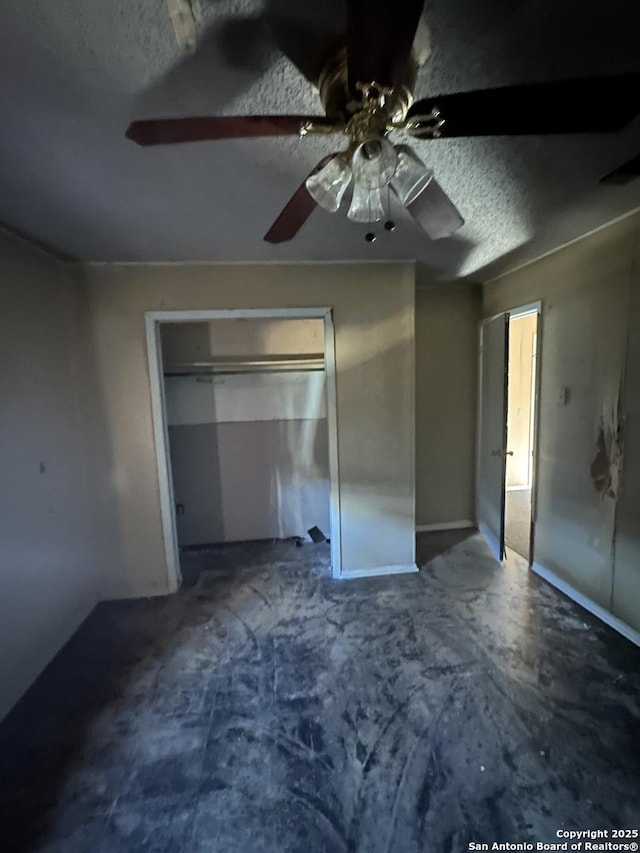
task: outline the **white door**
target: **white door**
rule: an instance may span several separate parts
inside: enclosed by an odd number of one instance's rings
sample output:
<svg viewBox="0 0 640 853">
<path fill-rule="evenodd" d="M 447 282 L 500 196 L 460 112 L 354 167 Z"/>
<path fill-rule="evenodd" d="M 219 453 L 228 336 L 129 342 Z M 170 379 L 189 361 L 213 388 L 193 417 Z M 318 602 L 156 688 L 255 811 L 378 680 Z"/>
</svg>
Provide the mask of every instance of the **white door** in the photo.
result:
<svg viewBox="0 0 640 853">
<path fill-rule="evenodd" d="M 501 560 L 504 554 L 505 482 L 507 424 L 508 360 L 508 342 L 509 324 L 508 315 L 504 314 L 482 323 L 480 339 L 480 408 L 478 446 L 477 485 L 477 507 L 478 525 L 497 559 Z"/>
</svg>

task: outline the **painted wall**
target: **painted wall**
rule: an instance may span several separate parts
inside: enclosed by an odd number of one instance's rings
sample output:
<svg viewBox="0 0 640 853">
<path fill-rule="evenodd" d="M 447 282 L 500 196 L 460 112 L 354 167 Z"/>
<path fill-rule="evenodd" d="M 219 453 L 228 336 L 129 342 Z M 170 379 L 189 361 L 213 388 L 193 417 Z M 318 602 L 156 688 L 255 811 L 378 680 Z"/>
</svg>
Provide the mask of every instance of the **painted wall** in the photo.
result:
<svg viewBox="0 0 640 853">
<path fill-rule="evenodd" d="M 90 325 L 86 300 L 76 271 L 0 231 L 0 401 L 0 467 L 3 487 L 0 495 L 0 718 L 11 707 L 75 630 L 97 602 L 102 576 L 117 556 L 112 546 L 111 482 L 101 403 L 96 389 L 93 356 L 88 335 Z"/>
<path fill-rule="evenodd" d="M 622 408 L 624 418 L 622 426 L 623 468 L 616 514 L 616 532 L 614 556 L 614 581 L 612 593 L 612 609 L 615 615 L 640 633 L 640 215 L 633 222 L 634 228 L 629 237 L 633 244 L 630 272 L 630 285 L 628 323 L 628 340 Z"/>
<path fill-rule="evenodd" d="M 330 532 L 327 421 L 306 421 L 282 419 L 204 424 L 169 427 L 175 503 L 182 505 L 176 518 L 178 541 L 181 546 L 268 539 L 284 539 L 296 536 L 306 537 L 306 531 L 316 524 L 327 537 Z"/>
<path fill-rule="evenodd" d="M 168 589 L 162 534 L 144 325 L 145 310 L 305 307 L 333 306 L 336 340 L 338 445 L 342 528 L 342 555 L 344 571 L 414 563 L 414 492 L 415 468 L 414 441 L 414 269 L 412 264 L 227 265 L 94 266 L 84 270 L 92 300 L 96 345 L 108 427 L 113 446 L 113 475 L 118 483 L 120 515 L 119 543 L 123 558 L 112 574 L 109 592 L 113 597 L 159 593 Z"/>
<path fill-rule="evenodd" d="M 509 365 L 507 435 L 507 448 L 513 455 L 506 458 L 506 486 L 530 486 L 532 458 L 532 394 L 534 386 L 534 362 L 535 340 L 537 328 L 537 313 L 524 316 L 511 318 L 509 326 Z"/>
<path fill-rule="evenodd" d="M 636 214 L 484 287 L 484 312 L 486 316 L 542 298 L 543 306 L 540 340 L 541 380 L 536 527 L 534 559 L 597 604 L 610 611 L 635 628 L 640 630 L 640 524 L 640 494 L 637 489 L 640 449 L 637 395 L 640 385 L 640 312 L 637 301 L 640 218 Z M 627 418 L 622 489 L 619 483 L 620 464 L 618 434 L 622 422 L 619 403 L 626 365 L 627 374 L 625 403 Z M 559 389 L 566 389 L 566 404 L 558 402 Z"/>
<path fill-rule="evenodd" d="M 210 376 L 178 375 L 165 377 L 165 393 L 175 502 L 181 508 L 175 519 L 179 546 L 302 536 L 314 525 L 330 536 L 330 489 L 324 371 L 291 371 L 281 372 L 251 372 Z M 181 367 L 218 360 L 255 359 L 309 355 L 324 357 L 324 321 L 320 319 L 221 319 L 197 323 L 167 323 L 160 325 L 164 368 Z"/>
<path fill-rule="evenodd" d="M 165 381 L 167 420 L 170 425 L 236 422 L 266 420 L 298 420 L 326 418 L 325 389 L 325 371 L 294 371 L 282 372 L 250 372 L 234 374 L 166 376 Z"/>
<path fill-rule="evenodd" d="M 214 355 L 238 357 L 256 355 L 321 354 L 324 349 L 324 322 L 320 319 L 272 320 L 263 319 L 230 319 L 202 322 L 173 324 L 169 323 L 162 326 L 162 345 L 165 365 L 178 364 L 190 364 L 210 360 Z"/>
<path fill-rule="evenodd" d="M 197 376 L 169 376 L 164 380 L 175 502 L 181 506 L 176 518 L 178 541 L 181 546 L 299 536 L 316 524 L 329 537 L 329 466 L 324 371 L 287 371 Z"/>
<path fill-rule="evenodd" d="M 431 289 L 417 289 L 416 294 L 416 521 L 418 526 L 473 521 L 475 517 L 474 487 L 476 406 L 478 375 L 478 326 L 481 314 L 481 294 L 479 288 L 450 285 Z"/>
</svg>

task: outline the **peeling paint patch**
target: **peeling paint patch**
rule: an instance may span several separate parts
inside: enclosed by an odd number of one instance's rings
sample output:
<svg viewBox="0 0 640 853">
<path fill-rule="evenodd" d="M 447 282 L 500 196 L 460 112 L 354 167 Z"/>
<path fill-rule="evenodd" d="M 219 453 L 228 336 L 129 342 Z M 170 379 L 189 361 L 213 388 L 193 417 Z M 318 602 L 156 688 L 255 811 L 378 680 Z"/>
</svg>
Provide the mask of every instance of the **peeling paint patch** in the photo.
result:
<svg viewBox="0 0 640 853">
<path fill-rule="evenodd" d="M 619 388 L 614 398 L 603 405 L 597 429 L 596 448 L 596 454 L 591 464 L 590 471 L 591 478 L 595 488 L 600 494 L 613 498 L 618 498 L 623 460 L 622 437 L 620 409 L 620 395 Z"/>
<path fill-rule="evenodd" d="M 197 45 L 198 24 L 200 17 L 200 11 L 199 0 L 167 0 L 167 5 L 171 22 L 173 27 L 177 42 L 181 49 L 189 53 L 193 52 Z"/>
</svg>

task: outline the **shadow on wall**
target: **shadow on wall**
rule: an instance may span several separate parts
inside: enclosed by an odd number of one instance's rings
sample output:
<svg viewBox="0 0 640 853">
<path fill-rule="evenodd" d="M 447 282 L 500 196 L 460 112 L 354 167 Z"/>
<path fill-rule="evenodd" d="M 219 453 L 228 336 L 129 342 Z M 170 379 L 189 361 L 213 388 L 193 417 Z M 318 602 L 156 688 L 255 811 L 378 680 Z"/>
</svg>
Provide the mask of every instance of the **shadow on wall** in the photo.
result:
<svg viewBox="0 0 640 853">
<path fill-rule="evenodd" d="M 224 541 L 223 497 L 221 479 L 219 441 L 216 422 L 211 423 L 169 424 L 167 429 L 172 480 L 177 541 L 179 546 Z M 211 358 L 208 340 L 208 325 L 204 323 L 190 323 L 188 333 L 188 340 L 192 342 L 191 360 L 207 361 Z M 212 421 L 216 420 L 216 396 L 213 392 L 213 376 L 196 376 L 196 384 L 212 391 L 207 396 Z M 162 355 L 164 364 L 171 364 L 173 359 L 179 362 L 184 353 L 171 351 L 172 338 L 168 335 L 162 335 Z M 208 531 L 207 538 L 201 538 L 204 530 Z M 165 378 L 165 400 L 167 392 Z M 161 325 L 161 331 L 168 327 Z M 165 419 L 168 410 L 165 405 Z"/>
<path fill-rule="evenodd" d="M 122 528 L 131 521 L 124 517 L 119 495 L 122 485 L 122 474 L 116 466 L 115 439 L 109 427 L 108 407 L 104 395 L 99 362 L 94 309 L 89 295 L 83 297 L 84 306 L 78 321 L 79 334 L 82 338 L 84 350 L 82 364 L 77 369 L 81 371 L 83 387 L 92 389 L 93 398 L 90 411 L 86 412 L 82 422 L 81 436 L 90 435 L 92 440 L 103 451 L 99 453 L 91 452 L 88 468 L 89 494 L 97 488 L 99 493 L 95 514 L 95 524 L 96 532 L 93 543 L 96 563 L 99 563 L 100 581 L 97 598 L 101 599 L 109 588 L 111 575 L 118 572 L 123 563 L 122 538 Z M 80 284 L 84 285 L 85 272 L 80 270 L 76 273 L 80 279 Z M 89 286 L 81 288 L 84 294 L 90 294 Z"/>
<path fill-rule="evenodd" d="M 93 489 L 97 484 L 101 497 L 96 512 L 96 526 L 101 532 L 101 536 L 96 538 L 96 560 L 102 563 L 101 568 L 102 579 L 105 583 L 113 566 L 121 566 L 122 560 L 118 493 L 118 480 L 115 467 L 112 437 L 108 429 L 107 405 L 102 390 L 95 334 L 92 324 L 93 313 L 89 297 L 84 296 L 85 307 L 79 320 L 80 334 L 84 336 L 84 358 L 82 368 L 85 386 L 93 388 L 93 398 L 90 412 L 81 425 L 82 435 L 90 434 L 92 439 L 104 452 L 91 459 L 93 469 L 90 475 Z M 85 294 L 89 293 L 89 288 L 82 288 Z"/>
<path fill-rule="evenodd" d="M 219 444 L 216 424 L 169 425 L 168 431 L 176 520 L 176 529 L 179 546 L 224 541 L 224 523 Z M 204 539 L 201 532 L 205 530 L 209 532 Z"/>
<path fill-rule="evenodd" d="M 279 527 L 279 538 L 287 538 L 291 531 L 297 530 L 301 536 L 313 525 L 318 525 L 328 537 L 330 525 L 329 518 L 330 490 L 327 418 L 302 421 L 297 431 L 292 433 L 289 425 L 296 422 L 286 421 L 277 422 L 276 428 L 278 432 L 277 446 L 285 449 L 286 456 L 271 470 L 270 503 Z"/>
<path fill-rule="evenodd" d="M 173 426 L 169 428 L 175 499 L 179 509 L 177 517 L 178 541 L 181 546 L 245 540 L 303 536 L 308 528 L 316 524 L 329 534 L 329 490 L 327 422 L 324 418 L 316 421 L 270 420 Z"/>
</svg>

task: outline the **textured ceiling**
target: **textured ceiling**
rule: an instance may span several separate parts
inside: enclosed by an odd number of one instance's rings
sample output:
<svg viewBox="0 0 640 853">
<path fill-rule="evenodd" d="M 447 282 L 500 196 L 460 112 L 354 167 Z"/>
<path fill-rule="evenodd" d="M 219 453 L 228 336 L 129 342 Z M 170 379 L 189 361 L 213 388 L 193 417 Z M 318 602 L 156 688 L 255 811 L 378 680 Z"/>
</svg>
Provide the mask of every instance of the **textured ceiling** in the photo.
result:
<svg viewBox="0 0 640 853">
<path fill-rule="evenodd" d="M 263 243 L 262 236 L 293 191 L 318 160 L 342 140 L 322 137 L 214 142 L 142 150 L 123 138 L 130 119 L 198 114 L 317 112 L 321 108 L 315 91 L 281 48 L 310 76 L 342 37 L 344 0 L 240 2 L 236 0 L 191 0 L 198 43 L 192 54 L 179 43 L 169 10 L 176 0 L 4 0 L 1 31 L 0 221 L 66 255 L 83 260 L 130 261 L 184 260 L 201 261 L 417 259 L 423 280 L 482 279 L 529 260 L 640 205 L 640 180 L 624 188 L 596 186 L 598 178 L 640 150 L 640 120 L 620 135 L 412 142 L 461 211 L 467 223 L 456 237 L 431 243 L 401 210 L 393 213 L 400 227 L 369 245 L 363 239 L 366 228 L 318 209 L 293 242 L 276 246 Z M 545 0 L 427 0 L 424 10 L 433 52 L 420 73 L 416 93 L 433 94 L 524 82 L 640 70 L 636 0 Z"/>
</svg>

